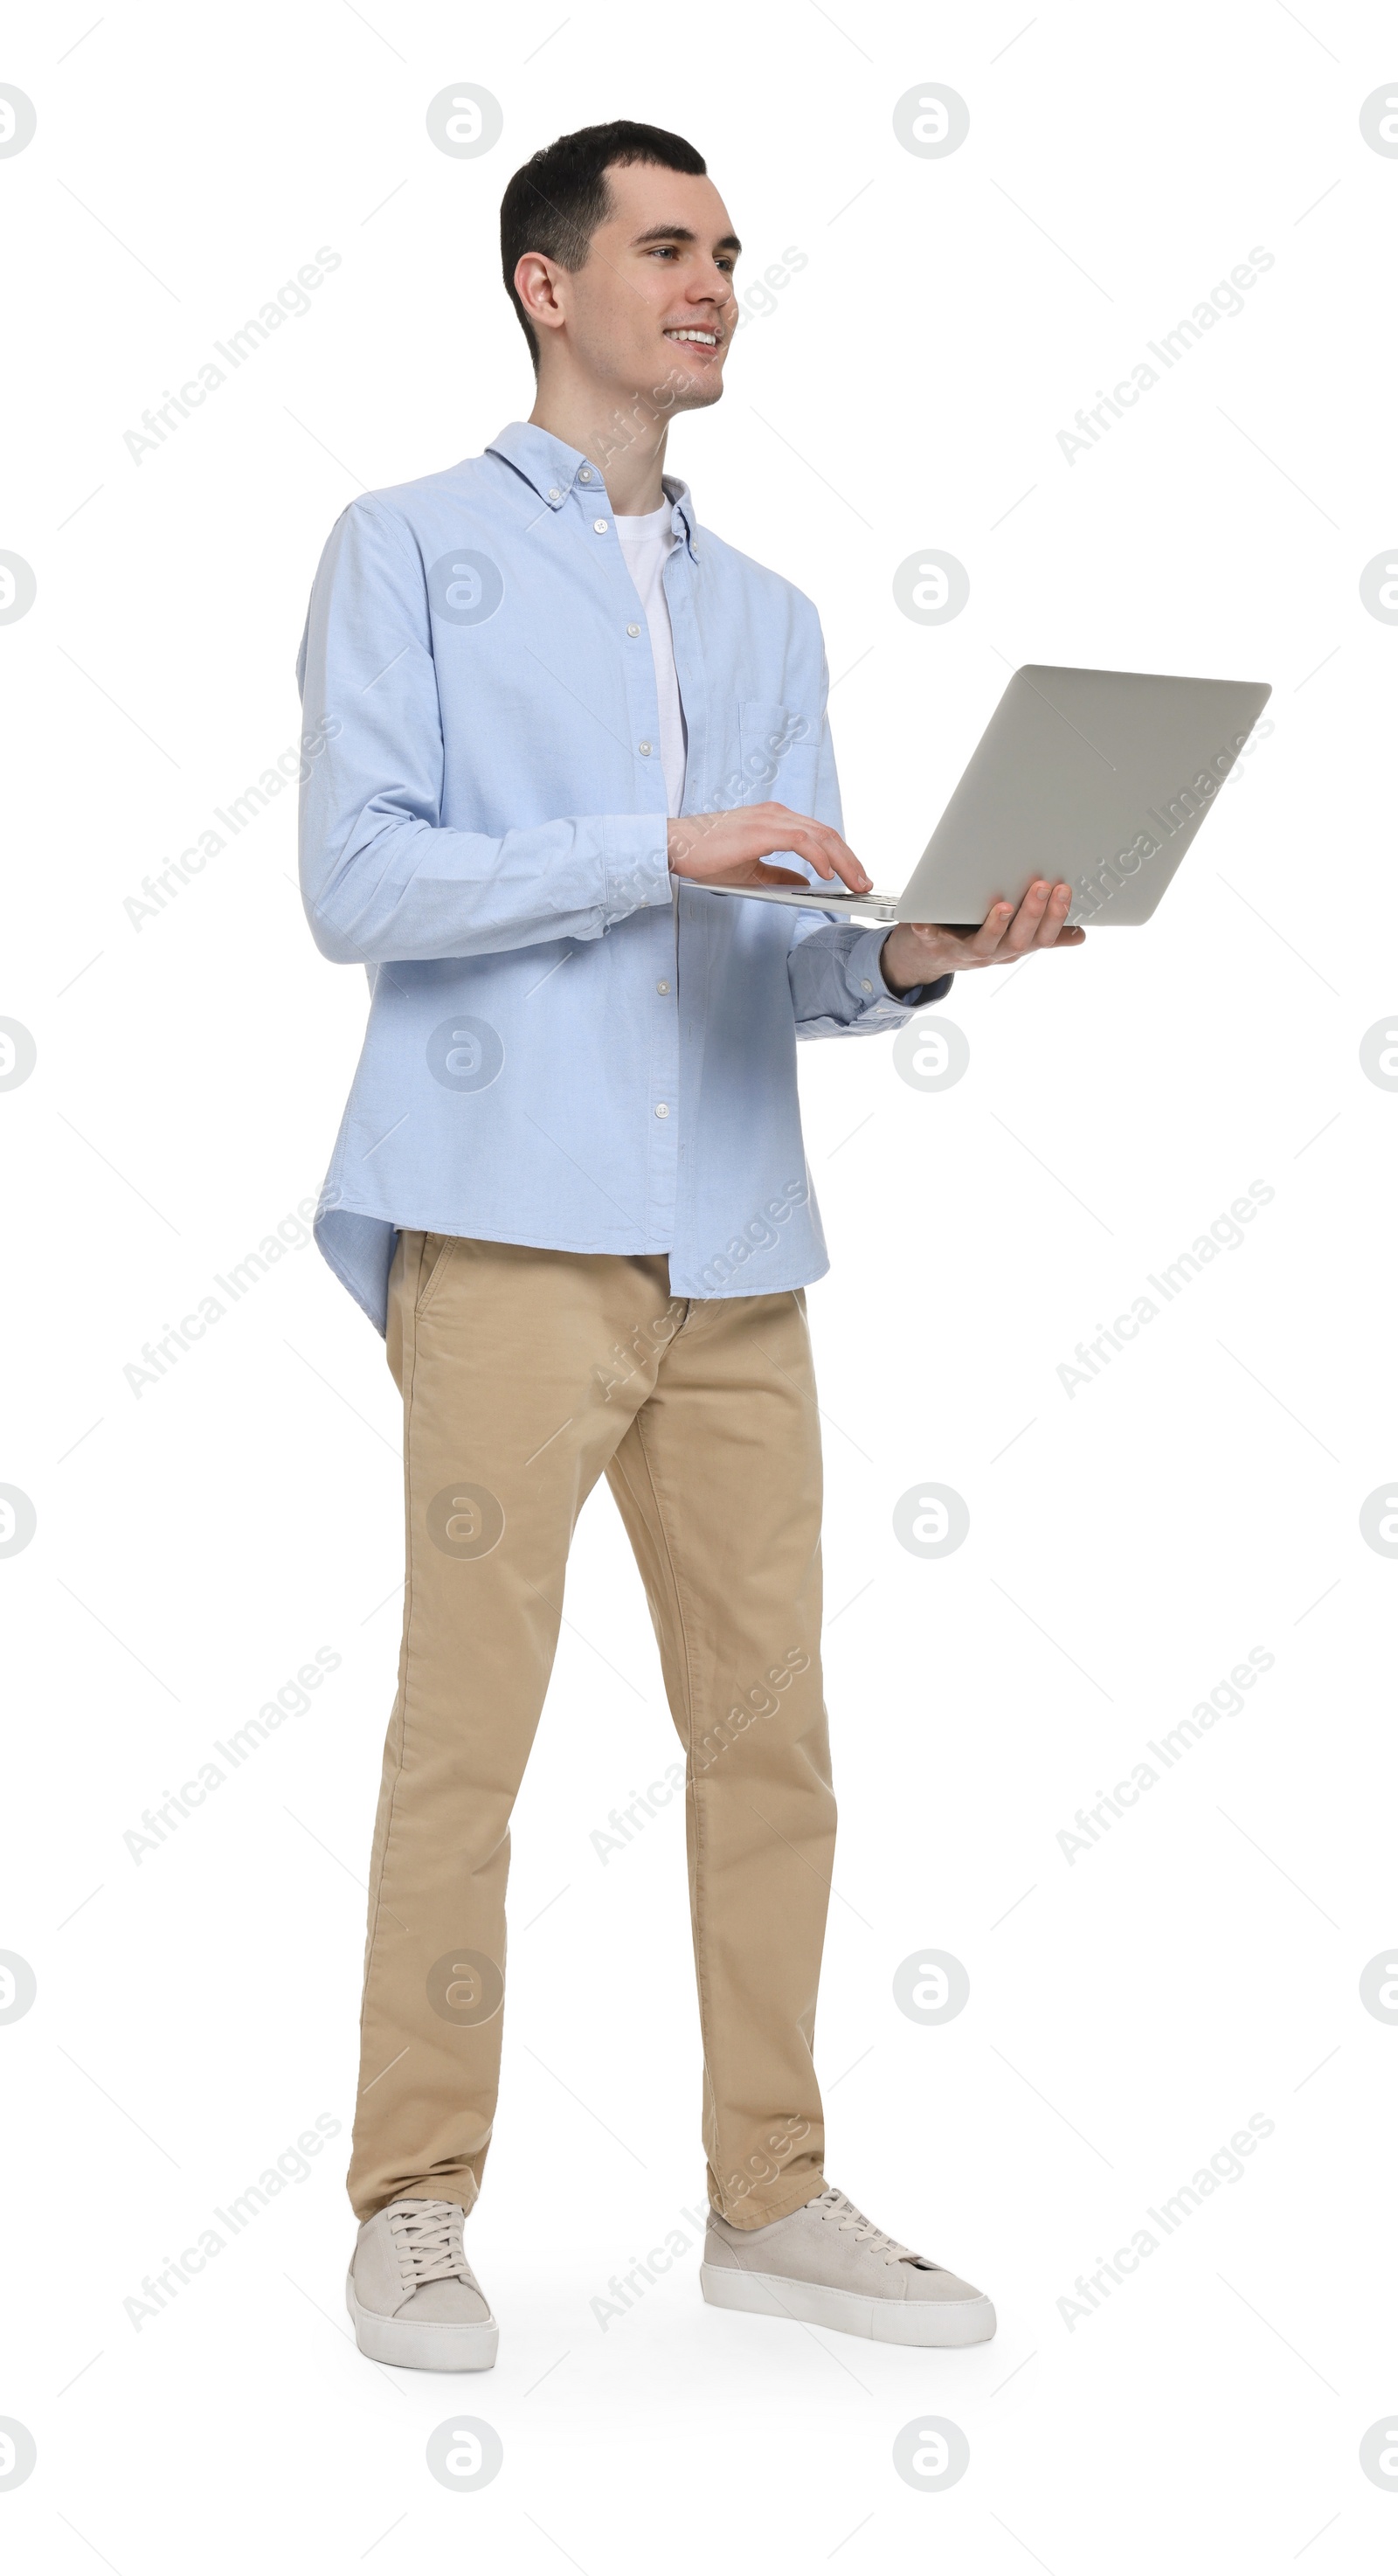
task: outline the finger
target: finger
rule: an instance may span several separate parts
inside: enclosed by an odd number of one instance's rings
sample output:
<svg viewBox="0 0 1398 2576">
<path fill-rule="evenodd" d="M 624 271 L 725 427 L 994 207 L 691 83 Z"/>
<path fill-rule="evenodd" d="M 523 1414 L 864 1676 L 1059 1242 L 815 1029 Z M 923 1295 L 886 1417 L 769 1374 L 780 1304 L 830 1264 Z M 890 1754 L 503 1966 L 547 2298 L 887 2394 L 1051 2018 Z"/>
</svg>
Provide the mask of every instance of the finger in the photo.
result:
<svg viewBox="0 0 1398 2576">
<path fill-rule="evenodd" d="M 1001 938 L 1010 921 L 1012 909 L 1008 903 L 998 903 L 992 907 L 983 924 L 970 928 L 960 925 L 934 924 L 911 924 L 917 934 L 931 938 L 955 938 L 960 944 L 967 966 L 981 966 L 991 961 L 997 952 Z"/>
<path fill-rule="evenodd" d="M 811 860 L 818 874 L 827 881 L 836 875 L 855 892 L 867 892 L 873 882 L 853 851 L 836 831 L 812 818 L 789 814 L 785 809 L 778 809 L 770 827 L 774 836 L 771 847 L 792 847 Z"/>
<path fill-rule="evenodd" d="M 1051 889 L 1047 880 L 1035 879 L 1026 891 L 1002 942 L 1003 953 L 1009 956 L 1021 956 L 1034 944 L 1048 905 Z"/>
<path fill-rule="evenodd" d="M 863 893 L 871 890 L 872 880 L 862 863 L 840 837 L 819 826 L 810 826 L 793 844 L 809 857 L 818 874 L 828 881 L 838 878 L 854 892 Z"/>
<path fill-rule="evenodd" d="M 976 963 L 984 963 L 996 955 L 1011 925 L 1012 906 L 1002 899 L 992 906 L 980 928 L 973 933 L 967 942 L 968 952 Z"/>
<path fill-rule="evenodd" d="M 755 881 L 764 885 L 793 887 L 808 890 L 808 880 L 798 872 L 775 867 L 764 861 L 757 861 Z"/>
<path fill-rule="evenodd" d="M 1064 926 L 1072 895 L 1072 888 L 1064 881 L 1058 881 L 1051 889 L 1032 945 L 1050 947 L 1056 944 L 1059 931 Z"/>
</svg>

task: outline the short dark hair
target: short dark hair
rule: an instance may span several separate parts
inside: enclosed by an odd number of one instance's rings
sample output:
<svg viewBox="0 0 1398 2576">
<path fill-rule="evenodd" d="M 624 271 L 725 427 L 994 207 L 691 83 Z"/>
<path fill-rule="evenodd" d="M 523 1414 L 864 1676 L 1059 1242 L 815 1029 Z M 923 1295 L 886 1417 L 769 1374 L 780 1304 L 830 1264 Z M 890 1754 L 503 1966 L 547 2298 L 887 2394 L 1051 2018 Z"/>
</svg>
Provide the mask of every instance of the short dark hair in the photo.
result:
<svg viewBox="0 0 1398 2576">
<path fill-rule="evenodd" d="M 527 340 L 536 374 L 539 366 L 539 346 L 516 289 L 513 276 L 519 259 L 530 251 L 539 252 L 572 272 L 586 264 L 593 233 L 611 212 L 612 198 L 605 179 L 608 167 L 648 164 L 695 176 L 707 176 L 705 160 L 687 140 L 657 127 L 622 119 L 577 130 L 540 149 L 511 178 L 500 205 L 501 251 L 504 282 Z"/>
</svg>

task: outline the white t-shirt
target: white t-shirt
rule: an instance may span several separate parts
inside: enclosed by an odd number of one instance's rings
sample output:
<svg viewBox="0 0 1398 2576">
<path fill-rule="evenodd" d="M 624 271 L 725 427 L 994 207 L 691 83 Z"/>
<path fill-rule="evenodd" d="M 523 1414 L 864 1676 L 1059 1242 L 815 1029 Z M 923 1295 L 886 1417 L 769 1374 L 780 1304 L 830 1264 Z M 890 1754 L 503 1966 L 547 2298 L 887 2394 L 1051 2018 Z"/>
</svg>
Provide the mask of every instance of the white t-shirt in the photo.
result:
<svg viewBox="0 0 1398 2576">
<path fill-rule="evenodd" d="M 677 539 L 672 528 L 672 505 L 668 499 L 655 511 L 641 516 L 615 516 L 615 526 L 626 565 L 645 612 L 656 679 L 660 734 L 659 749 L 670 817 L 679 815 L 683 799 L 687 740 L 675 663 L 670 617 L 662 579 L 663 565 Z"/>
</svg>

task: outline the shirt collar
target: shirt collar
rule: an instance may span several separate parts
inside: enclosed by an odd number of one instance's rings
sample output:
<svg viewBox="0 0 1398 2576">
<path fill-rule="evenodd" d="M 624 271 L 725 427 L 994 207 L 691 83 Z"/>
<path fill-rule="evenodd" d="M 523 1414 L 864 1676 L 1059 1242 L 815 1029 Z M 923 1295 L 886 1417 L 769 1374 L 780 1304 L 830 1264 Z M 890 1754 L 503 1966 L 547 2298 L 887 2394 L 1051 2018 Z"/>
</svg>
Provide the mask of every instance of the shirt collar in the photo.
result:
<svg viewBox="0 0 1398 2576">
<path fill-rule="evenodd" d="M 534 423 L 512 422 L 490 442 L 486 452 L 497 454 L 529 483 L 547 507 L 557 513 L 577 488 L 581 499 L 591 491 L 605 490 L 605 477 L 595 463 Z M 672 505 L 672 525 L 677 536 L 682 536 L 692 556 L 698 557 L 697 520 L 689 488 L 682 480 L 668 475 L 662 478 L 664 494 Z"/>
</svg>

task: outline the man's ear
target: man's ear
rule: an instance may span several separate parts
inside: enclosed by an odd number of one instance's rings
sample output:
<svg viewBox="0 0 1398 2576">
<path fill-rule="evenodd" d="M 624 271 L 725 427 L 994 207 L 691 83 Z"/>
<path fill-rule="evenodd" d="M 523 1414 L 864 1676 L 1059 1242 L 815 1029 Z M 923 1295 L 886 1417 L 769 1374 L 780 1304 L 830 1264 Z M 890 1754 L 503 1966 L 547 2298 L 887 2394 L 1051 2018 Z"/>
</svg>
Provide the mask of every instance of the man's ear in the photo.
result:
<svg viewBox="0 0 1398 2576">
<path fill-rule="evenodd" d="M 566 271 L 544 254 L 531 252 L 520 257 L 514 276 L 515 289 L 535 332 L 557 330 L 565 321 Z"/>
</svg>

